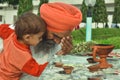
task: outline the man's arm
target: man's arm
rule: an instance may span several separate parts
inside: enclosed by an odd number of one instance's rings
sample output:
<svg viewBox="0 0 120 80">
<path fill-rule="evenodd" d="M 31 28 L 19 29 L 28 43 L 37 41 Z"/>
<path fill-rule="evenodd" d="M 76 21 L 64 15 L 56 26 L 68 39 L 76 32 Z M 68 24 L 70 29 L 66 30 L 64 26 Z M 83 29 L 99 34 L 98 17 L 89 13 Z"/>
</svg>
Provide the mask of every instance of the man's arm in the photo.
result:
<svg viewBox="0 0 120 80">
<path fill-rule="evenodd" d="M 5 39 L 9 37 L 14 31 L 15 30 L 10 29 L 8 24 L 1 24 L 0 27 L 0 37 L 3 39 Z"/>
</svg>

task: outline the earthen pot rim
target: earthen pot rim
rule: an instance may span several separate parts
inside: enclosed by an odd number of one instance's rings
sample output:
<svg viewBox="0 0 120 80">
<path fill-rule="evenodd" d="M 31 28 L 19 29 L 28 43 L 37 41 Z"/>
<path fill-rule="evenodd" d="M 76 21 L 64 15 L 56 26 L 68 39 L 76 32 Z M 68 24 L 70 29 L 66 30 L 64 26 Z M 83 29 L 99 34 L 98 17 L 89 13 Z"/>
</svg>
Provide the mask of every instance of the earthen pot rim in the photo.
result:
<svg viewBox="0 0 120 80">
<path fill-rule="evenodd" d="M 63 66 L 64 69 L 73 69 L 73 67 L 71 66 Z"/>
<path fill-rule="evenodd" d="M 91 47 L 94 48 L 96 47 L 97 48 L 114 48 L 114 45 L 110 44 L 96 44 Z"/>
</svg>

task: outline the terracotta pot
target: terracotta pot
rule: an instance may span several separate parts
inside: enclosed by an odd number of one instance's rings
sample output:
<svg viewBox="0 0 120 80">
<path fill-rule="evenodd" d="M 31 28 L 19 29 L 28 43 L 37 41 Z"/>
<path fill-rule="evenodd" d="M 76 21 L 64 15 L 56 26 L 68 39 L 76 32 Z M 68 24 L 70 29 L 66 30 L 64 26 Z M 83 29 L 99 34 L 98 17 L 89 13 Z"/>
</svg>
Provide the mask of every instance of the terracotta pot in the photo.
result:
<svg viewBox="0 0 120 80">
<path fill-rule="evenodd" d="M 88 67 L 86 68 L 88 68 L 90 72 L 94 72 L 99 70 L 99 68 L 100 70 L 99 65 L 93 65 Z"/>
<path fill-rule="evenodd" d="M 87 61 L 90 63 L 96 63 L 96 60 L 95 62 L 93 58 L 87 58 Z"/>
<path fill-rule="evenodd" d="M 98 77 L 99 78 L 96 77 L 92 77 L 94 78 L 88 78 L 88 80 L 102 80 L 102 79 Z"/>
<path fill-rule="evenodd" d="M 88 77 L 88 80 L 102 80 L 103 75 L 94 75 L 90 77 Z"/>
<path fill-rule="evenodd" d="M 73 67 L 71 66 L 63 66 L 64 72 L 67 74 L 71 74 L 72 70 L 73 72 Z"/>
<path fill-rule="evenodd" d="M 102 70 L 103 69 L 107 68 L 112 67 L 112 64 L 109 64 L 106 59 L 109 53 L 113 50 L 114 46 L 109 44 L 97 44 L 93 46 L 92 45 L 93 51 L 93 59 L 97 62 L 99 62 L 99 66 Z M 96 56 L 99 56 L 101 58 L 96 58 Z"/>
<path fill-rule="evenodd" d="M 91 56 L 92 56 L 92 53 L 90 53 L 86 55 Z"/>
<path fill-rule="evenodd" d="M 55 67 L 61 67 L 59 68 L 63 67 L 63 63 L 59 62 L 55 62 L 54 65 L 55 63 Z"/>
<path fill-rule="evenodd" d="M 90 52 L 85 55 L 89 56 L 93 56 L 92 52 Z"/>
</svg>

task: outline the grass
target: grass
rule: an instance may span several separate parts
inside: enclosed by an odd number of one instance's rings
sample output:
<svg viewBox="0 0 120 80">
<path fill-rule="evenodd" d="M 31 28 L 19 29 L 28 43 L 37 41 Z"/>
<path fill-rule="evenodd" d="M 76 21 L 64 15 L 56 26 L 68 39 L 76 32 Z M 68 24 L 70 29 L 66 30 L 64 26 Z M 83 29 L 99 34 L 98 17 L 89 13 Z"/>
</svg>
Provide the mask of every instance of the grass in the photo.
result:
<svg viewBox="0 0 120 80">
<path fill-rule="evenodd" d="M 94 28 L 96 29 L 92 29 L 92 41 L 94 41 L 100 44 L 113 44 L 114 45 L 116 49 L 120 49 L 120 29 L 116 28 Z M 73 42 L 74 45 L 79 44 L 77 43 L 85 42 L 86 30 L 85 28 L 82 28 L 78 30 L 72 32 Z"/>
</svg>

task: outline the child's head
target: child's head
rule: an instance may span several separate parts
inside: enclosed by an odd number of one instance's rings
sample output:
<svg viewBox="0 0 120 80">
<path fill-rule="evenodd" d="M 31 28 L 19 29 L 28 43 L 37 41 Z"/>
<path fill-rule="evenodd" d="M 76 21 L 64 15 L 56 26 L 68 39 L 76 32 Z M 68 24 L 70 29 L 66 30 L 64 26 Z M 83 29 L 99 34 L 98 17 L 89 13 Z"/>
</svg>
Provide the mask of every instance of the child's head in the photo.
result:
<svg viewBox="0 0 120 80">
<path fill-rule="evenodd" d="M 30 12 L 26 12 L 28 13 L 25 13 L 19 17 L 15 24 L 15 32 L 17 36 L 17 39 L 21 41 L 25 44 L 34 46 L 39 43 L 40 40 L 41 42 L 42 38 L 42 37 L 46 30 L 46 25 L 42 18 Z"/>
</svg>

